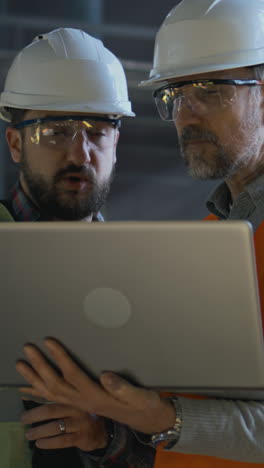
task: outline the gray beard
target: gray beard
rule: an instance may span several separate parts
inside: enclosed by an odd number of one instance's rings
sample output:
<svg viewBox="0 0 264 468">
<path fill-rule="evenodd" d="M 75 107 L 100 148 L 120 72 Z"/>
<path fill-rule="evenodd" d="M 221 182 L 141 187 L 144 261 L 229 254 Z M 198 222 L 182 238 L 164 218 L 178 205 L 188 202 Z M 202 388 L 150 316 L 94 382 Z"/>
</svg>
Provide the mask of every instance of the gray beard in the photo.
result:
<svg viewBox="0 0 264 468">
<path fill-rule="evenodd" d="M 258 153 L 260 145 L 260 138 L 254 129 L 255 123 L 252 115 L 252 121 L 242 122 L 240 127 L 236 135 L 230 136 L 229 147 L 221 145 L 216 136 L 210 132 L 206 132 L 194 126 L 186 127 L 179 139 L 181 153 L 190 174 L 193 178 L 205 180 L 227 179 L 231 177 L 241 169 L 246 168 Z M 201 150 L 199 151 L 195 148 L 188 147 L 188 142 L 197 139 L 206 140 L 211 143 L 215 147 L 215 151 L 209 160 L 205 156 Z M 229 148 L 236 148 L 236 153 L 232 153 Z"/>
<path fill-rule="evenodd" d="M 223 147 L 219 143 L 216 138 L 212 133 L 203 131 L 193 126 L 185 128 L 179 140 L 181 154 L 190 174 L 194 178 L 203 180 L 212 179 L 219 179 L 224 178 L 234 170 L 234 165 L 226 153 Z M 198 152 L 197 149 L 188 147 L 188 143 L 194 140 L 199 140 L 197 139 L 206 140 L 214 145 L 217 149 L 212 160 L 208 161 L 202 152 Z"/>
</svg>

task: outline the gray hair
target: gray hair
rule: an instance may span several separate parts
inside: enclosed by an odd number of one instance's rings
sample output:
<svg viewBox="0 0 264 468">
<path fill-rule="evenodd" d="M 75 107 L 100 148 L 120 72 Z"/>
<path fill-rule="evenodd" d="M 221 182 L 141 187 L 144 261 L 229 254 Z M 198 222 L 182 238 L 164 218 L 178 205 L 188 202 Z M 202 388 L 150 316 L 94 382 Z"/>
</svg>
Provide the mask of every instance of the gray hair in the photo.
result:
<svg viewBox="0 0 264 468">
<path fill-rule="evenodd" d="M 261 64 L 257 65 L 250 67 L 253 71 L 256 79 L 259 80 L 264 80 L 264 64 Z"/>
</svg>

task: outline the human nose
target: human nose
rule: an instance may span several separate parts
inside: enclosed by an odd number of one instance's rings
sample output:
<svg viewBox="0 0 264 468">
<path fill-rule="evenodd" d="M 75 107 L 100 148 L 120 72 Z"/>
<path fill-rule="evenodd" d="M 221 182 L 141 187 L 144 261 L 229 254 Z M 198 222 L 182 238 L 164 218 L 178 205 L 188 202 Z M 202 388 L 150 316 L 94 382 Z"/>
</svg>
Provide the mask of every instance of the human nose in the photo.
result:
<svg viewBox="0 0 264 468">
<path fill-rule="evenodd" d="M 70 144 L 68 150 L 67 154 L 68 160 L 72 162 L 77 165 L 83 165 L 91 162 L 91 146 L 89 140 L 86 135 L 84 131 L 78 130 L 73 136 Z"/>
</svg>

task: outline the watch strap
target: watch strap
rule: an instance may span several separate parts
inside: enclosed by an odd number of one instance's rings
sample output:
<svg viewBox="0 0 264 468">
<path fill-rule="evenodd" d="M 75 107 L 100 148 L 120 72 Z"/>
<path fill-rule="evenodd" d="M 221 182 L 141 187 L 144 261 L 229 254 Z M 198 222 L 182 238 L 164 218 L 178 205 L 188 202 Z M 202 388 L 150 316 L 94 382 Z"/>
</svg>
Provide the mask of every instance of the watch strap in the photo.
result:
<svg viewBox="0 0 264 468">
<path fill-rule="evenodd" d="M 176 418 L 173 427 L 165 431 L 151 435 L 151 440 L 152 446 L 156 447 L 163 442 L 163 448 L 168 450 L 172 448 L 178 441 L 181 433 L 182 425 L 182 410 L 181 405 L 177 397 L 171 397 L 167 399 L 169 399 L 173 405 L 175 409 L 176 413 Z M 166 443 L 164 446 L 164 441 Z"/>
</svg>

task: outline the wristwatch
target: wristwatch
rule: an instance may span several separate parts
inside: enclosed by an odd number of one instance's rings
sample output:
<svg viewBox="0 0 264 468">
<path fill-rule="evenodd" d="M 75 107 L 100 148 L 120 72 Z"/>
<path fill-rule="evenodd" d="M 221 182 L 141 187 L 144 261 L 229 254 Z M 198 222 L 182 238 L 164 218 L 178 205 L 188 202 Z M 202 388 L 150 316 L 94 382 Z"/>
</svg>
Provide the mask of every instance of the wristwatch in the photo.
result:
<svg viewBox="0 0 264 468">
<path fill-rule="evenodd" d="M 177 397 L 170 397 L 169 399 L 174 406 L 176 411 L 176 417 L 175 422 L 172 428 L 171 428 L 166 431 L 154 434 L 151 435 L 151 445 L 156 448 L 157 448 L 159 444 L 165 442 L 169 442 L 164 447 L 165 449 L 169 449 L 173 447 L 178 441 L 180 436 L 182 425 L 182 409 L 179 401 Z"/>
<path fill-rule="evenodd" d="M 165 449 L 169 449 L 173 447 L 178 441 L 180 436 L 182 425 L 182 409 L 179 401 L 177 397 L 170 397 L 166 399 L 171 401 L 176 411 L 176 417 L 175 422 L 172 428 L 171 428 L 166 431 L 161 432 L 150 435 L 141 433 L 137 431 L 133 431 L 134 435 L 135 435 L 139 442 L 143 443 L 143 444 L 152 446 L 153 448 L 157 448 L 159 444 L 168 442 L 164 447 Z"/>
</svg>

